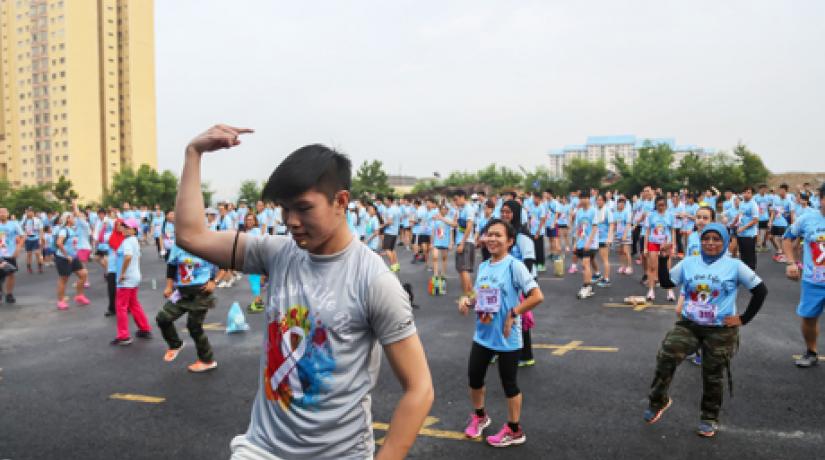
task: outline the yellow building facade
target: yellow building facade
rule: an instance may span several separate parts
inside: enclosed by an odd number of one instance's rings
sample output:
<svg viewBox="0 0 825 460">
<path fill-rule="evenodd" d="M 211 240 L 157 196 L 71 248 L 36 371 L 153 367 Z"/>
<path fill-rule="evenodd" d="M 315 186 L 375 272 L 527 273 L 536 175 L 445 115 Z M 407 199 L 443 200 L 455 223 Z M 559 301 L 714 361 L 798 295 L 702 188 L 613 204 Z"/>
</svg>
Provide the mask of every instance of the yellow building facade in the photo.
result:
<svg viewBox="0 0 825 460">
<path fill-rule="evenodd" d="M 9 181 L 14 187 L 56 182 L 61 175 L 71 180 L 82 201 L 99 201 L 121 167 L 157 166 L 153 0 L 0 0 L 0 143 L 0 178 Z"/>
</svg>

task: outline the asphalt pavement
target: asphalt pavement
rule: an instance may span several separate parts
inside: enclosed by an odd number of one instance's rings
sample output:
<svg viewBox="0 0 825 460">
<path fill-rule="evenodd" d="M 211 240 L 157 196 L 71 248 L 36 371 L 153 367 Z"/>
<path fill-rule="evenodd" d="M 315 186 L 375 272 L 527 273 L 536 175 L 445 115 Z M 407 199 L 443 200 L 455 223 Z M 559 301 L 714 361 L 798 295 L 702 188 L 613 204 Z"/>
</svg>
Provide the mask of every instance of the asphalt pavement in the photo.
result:
<svg viewBox="0 0 825 460">
<path fill-rule="evenodd" d="M 654 307 L 638 308 L 619 306 L 626 295 L 644 295 L 639 270 L 631 277 L 613 273 L 614 284 L 586 300 L 576 300 L 580 274 L 554 278 L 548 271 L 539 277 L 545 300 L 537 309 L 533 338 L 537 366 L 519 370 L 519 383 L 524 395 L 523 424 L 528 439 L 525 445 L 500 450 L 461 437 L 470 409 L 465 372 L 474 327 L 472 318 L 457 314 L 458 279 L 450 266 L 447 297 L 430 297 L 424 289 L 429 275 L 422 265 L 410 265 L 410 253 L 402 249 L 400 279 L 414 285 L 416 324 L 427 353 L 436 391 L 436 403 L 408 458 L 445 459 L 471 458 L 600 459 L 682 458 L 825 459 L 825 393 L 825 366 L 806 370 L 794 368 L 792 356 L 804 351 L 795 310 L 799 286 L 783 278 L 784 267 L 761 253 L 758 271 L 770 290 L 765 306 L 752 323 L 742 329 L 740 351 L 733 361 L 734 397 L 726 391 L 719 434 L 711 440 L 693 434 L 700 417 L 701 369 L 687 362 L 678 370 L 670 393 L 675 403 L 658 424 L 649 427 L 641 420 L 659 344 L 676 317 L 662 290 Z M 115 319 L 102 316 L 106 306 L 105 284 L 100 267 L 90 263 L 91 305 L 58 312 L 54 302 L 56 273 L 53 267 L 44 274 L 18 273 L 15 305 L 0 304 L 0 459 L 227 459 L 231 437 L 245 432 L 256 387 L 264 324 L 262 315 L 246 315 L 251 327 L 247 333 L 228 335 L 222 330 L 231 302 L 249 303 L 250 293 L 245 279 L 228 289 L 218 290 L 218 307 L 206 319 L 219 368 L 214 372 L 194 375 L 185 371 L 196 355 L 182 319 L 177 326 L 187 346 L 175 363 L 162 362 L 165 345 L 158 331 L 152 340 L 137 339 L 129 348 L 108 345 L 115 334 Z M 402 390 L 385 362 L 373 393 L 374 435 L 380 442 Z M 151 247 L 145 247 L 141 262 L 144 279 L 138 296 L 152 322 L 163 301 L 160 291 L 166 271 Z M 494 422 L 485 434 L 491 434 L 506 421 L 505 398 L 494 366 L 488 374 L 488 411 Z M 745 307 L 749 293 L 741 291 L 739 305 Z"/>
</svg>

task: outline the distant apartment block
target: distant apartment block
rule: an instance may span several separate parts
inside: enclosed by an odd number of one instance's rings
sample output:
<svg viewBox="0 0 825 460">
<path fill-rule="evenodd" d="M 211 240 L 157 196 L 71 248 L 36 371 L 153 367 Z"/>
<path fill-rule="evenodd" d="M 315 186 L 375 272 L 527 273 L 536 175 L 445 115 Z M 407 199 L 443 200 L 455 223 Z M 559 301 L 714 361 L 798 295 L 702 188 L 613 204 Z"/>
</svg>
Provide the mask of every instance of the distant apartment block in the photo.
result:
<svg viewBox="0 0 825 460">
<path fill-rule="evenodd" d="M 70 179 L 83 201 L 100 199 L 103 191 L 110 187 L 115 174 L 126 166 L 157 165 L 154 51 L 154 23 L 153 0 L 0 0 L 0 177 L 16 187 L 56 182 L 61 175 Z"/>
<path fill-rule="evenodd" d="M 575 158 L 579 158 L 589 161 L 604 161 L 609 171 L 615 172 L 613 161 L 617 158 L 622 158 L 629 164 L 633 164 L 638 157 L 639 150 L 646 145 L 653 145 L 666 144 L 674 151 L 674 164 L 678 164 L 685 156 L 692 153 L 702 156 L 715 154 L 715 150 L 705 148 L 694 145 L 677 145 L 674 138 L 640 138 L 633 135 L 615 135 L 613 136 L 589 136 L 584 145 L 569 145 L 559 149 L 553 149 L 548 153 L 550 174 L 554 177 L 559 177 L 563 176 L 565 166 Z"/>
</svg>

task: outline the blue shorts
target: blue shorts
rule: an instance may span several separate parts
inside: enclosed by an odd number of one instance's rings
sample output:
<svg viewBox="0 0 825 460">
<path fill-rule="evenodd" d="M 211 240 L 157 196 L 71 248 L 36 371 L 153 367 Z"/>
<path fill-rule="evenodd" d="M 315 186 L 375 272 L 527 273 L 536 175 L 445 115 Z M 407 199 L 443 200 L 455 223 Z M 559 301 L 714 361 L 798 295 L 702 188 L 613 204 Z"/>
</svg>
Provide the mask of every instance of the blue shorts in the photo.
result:
<svg viewBox="0 0 825 460">
<path fill-rule="evenodd" d="M 797 315 L 804 318 L 818 318 L 825 307 L 825 286 L 818 285 L 802 281 L 801 286 L 800 302 L 797 308 Z"/>
<path fill-rule="evenodd" d="M 558 235 L 557 228 L 553 227 L 555 228 L 546 228 L 546 236 L 550 238 L 556 238 Z"/>
<path fill-rule="evenodd" d="M 31 252 L 40 249 L 40 243 L 39 239 L 36 239 L 32 240 L 26 239 L 24 243 L 26 253 L 27 252 Z"/>
</svg>

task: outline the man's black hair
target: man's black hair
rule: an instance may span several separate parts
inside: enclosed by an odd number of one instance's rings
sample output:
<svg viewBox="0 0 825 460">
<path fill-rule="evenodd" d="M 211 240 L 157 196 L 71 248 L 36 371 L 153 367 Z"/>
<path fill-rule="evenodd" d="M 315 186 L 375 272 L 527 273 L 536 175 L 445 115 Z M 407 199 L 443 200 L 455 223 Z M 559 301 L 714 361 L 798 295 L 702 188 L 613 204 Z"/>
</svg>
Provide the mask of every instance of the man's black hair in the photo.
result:
<svg viewBox="0 0 825 460">
<path fill-rule="evenodd" d="M 778 186 L 780 187 L 778 188 L 783 189 L 787 191 L 789 187 L 788 186 L 786 183 L 783 183 Z"/>
<path fill-rule="evenodd" d="M 754 188 L 751 186 L 745 186 L 743 189 L 743 194 L 746 191 L 751 191 L 749 192 L 754 193 Z"/>
<path fill-rule="evenodd" d="M 460 196 L 462 197 L 466 197 L 467 194 L 465 190 L 461 189 L 458 189 L 454 191 L 452 195 L 454 197 Z"/>
<path fill-rule="evenodd" d="M 823 182 L 819 188 L 820 198 L 821 199 L 825 198 L 825 182 Z"/>
<path fill-rule="evenodd" d="M 347 156 L 320 144 L 311 144 L 303 147 L 291 153 L 279 164 L 269 178 L 262 192 L 262 199 L 278 202 L 296 197 L 313 188 L 319 192 L 324 193 L 331 202 L 337 191 L 344 190 L 350 191 L 351 185 L 351 162 Z"/>
</svg>

